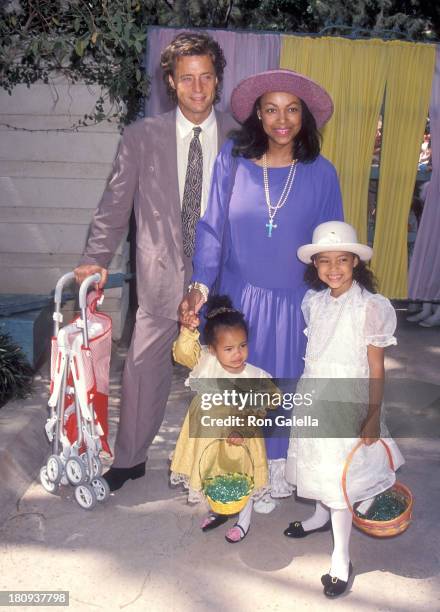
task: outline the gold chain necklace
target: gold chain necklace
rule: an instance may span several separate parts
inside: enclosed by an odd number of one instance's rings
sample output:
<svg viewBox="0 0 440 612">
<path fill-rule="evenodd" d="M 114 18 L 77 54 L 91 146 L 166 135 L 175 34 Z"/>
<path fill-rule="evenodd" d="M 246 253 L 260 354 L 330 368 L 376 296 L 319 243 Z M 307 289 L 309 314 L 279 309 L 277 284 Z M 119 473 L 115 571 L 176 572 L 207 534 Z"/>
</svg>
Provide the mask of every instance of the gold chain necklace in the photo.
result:
<svg viewBox="0 0 440 612">
<path fill-rule="evenodd" d="M 266 152 L 263 156 L 263 177 L 265 196 L 268 212 L 269 222 L 265 225 L 268 229 L 268 237 L 272 238 L 272 230 L 278 226 L 272 222 L 273 221 L 279 209 L 281 209 L 285 204 L 292 188 L 296 173 L 297 163 L 296 159 L 292 160 L 289 171 L 288 176 L 281 195 L 278 201 L 275 205 L 271 205 L 270 197 L 268 173 L 267 159 Z"/>
</svg>

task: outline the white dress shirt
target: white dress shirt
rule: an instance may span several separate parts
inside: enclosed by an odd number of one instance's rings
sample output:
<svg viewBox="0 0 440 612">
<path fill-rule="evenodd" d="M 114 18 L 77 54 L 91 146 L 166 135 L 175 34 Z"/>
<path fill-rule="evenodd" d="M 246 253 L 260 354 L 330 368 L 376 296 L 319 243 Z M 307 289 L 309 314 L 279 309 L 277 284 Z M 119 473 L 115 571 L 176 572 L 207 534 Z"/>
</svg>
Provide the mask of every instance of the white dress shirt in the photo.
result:
<svg viewBox="0 0 440 612">
<path fill-rule="evenodd" d="M 202 130 L 199 137 L 202 149 L 203 161 L 202 196 L 201 203 L 201 215 L 203 215 L 206 209 L 208 200 L 211 180 L 211 175 L 218 148 L 217 129 L 217 124 L 214 109 L 212 109 L 210 115 L 198 126 L 188 120 L 183 114 L 179 107 L 177 107 L 176 116 L 177 161 L 180 202 L 182 206 L 188 159 L 188 156 L 190 143 L 194 135 L 193 128 L 199 126 Z"/>
</svg>

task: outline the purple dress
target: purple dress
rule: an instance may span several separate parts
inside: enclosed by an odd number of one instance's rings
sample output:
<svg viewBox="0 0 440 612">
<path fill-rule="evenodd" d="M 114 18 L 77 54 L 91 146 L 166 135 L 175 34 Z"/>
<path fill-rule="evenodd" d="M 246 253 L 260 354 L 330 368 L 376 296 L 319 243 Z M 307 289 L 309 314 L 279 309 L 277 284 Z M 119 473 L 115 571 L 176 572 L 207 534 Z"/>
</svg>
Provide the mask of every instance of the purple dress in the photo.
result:
<svg viewBox="0 0 440 612">
<path fill-rule="evenodd" d="M 299 378 L 302 373 L 306 339 L 303 333 L 305 325 L 301 310 L 301 303 L 307 288 L 303 280 L 305 265 L 298 260 L 296 253 L 299 246 L 311 242 L 314 228 L 320 223 L 331 220 L 343 220 L 342 200 L 336 171 L 332 164 L 321 156 L 311 163 L 298 163 L 293 185 L 285 205 L 279 209 L 273 221 L 272 237 L 268 237 L 268 214 L 263 185 L 263 168 L 240 156 L 237 160 L 235 180 L 229 205 L 228 224 L 225 220 L 234 162 L 231 155 L 232 141 L 228 140 L 222 148 L 215 163 L 208 207 L 197 227 L 193 280 L 211 287 L 219 275 L 220 281 L 219 293 L 230 295 L 235 307 L 242 311 L 249 326 L 249 362 L 267 371 L 275 378 Z M 289 172 L 288 168 L 268 168 L 271 203 L 276 203 L 279 199 Z M 288 437 L 280 438 L 266 438 L 268 459 L 286 458 Z M 221 256 L 223 231 L 225 232 L 223 243 L 225 253 Z"/>
</svg>

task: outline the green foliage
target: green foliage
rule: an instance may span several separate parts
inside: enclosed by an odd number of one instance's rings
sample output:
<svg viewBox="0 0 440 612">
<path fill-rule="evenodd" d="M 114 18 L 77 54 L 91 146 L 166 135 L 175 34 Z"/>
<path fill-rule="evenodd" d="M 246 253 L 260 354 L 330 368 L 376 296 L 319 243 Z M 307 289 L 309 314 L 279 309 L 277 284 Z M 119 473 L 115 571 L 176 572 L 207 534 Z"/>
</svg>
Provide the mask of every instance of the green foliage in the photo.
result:
<svg viewBox="0 0 440 612">
<path fill-rule="evenodd" d="M 107 97 L 113 106 L 113 116 L 120 116 L 122 122 L 127 123 L 137 116 L 142 107 L 142 101 L 148 91 L 148 80 L 142 67 L 142 60 L 146 44 L 146 28 L 147 16 L 143 4 L 138 0 L 78 0 L 74 1 L 52 0 L 24 0 L 20 2 L 7 2 L 2 5 L 0 17 L 0 71 L 2 87 L 10 92 L 17 83 L 24 83 L 29 86 L 40 79 L 47 83 L 54 72 L 61 72 L 73 82 L 82 81 L 87 84 L 98 84 L 104 93 L 99 97 L 93 114 L 85 117 L 85 121 L 100 121 L 107 118 L 103 108 Z"/>
<path fill-rule="evenodd" d="M 355 35 L 373 36 L 380 36 L 385 35 L 390 38 L 406 37 L 416 40 L 429 40 L 439 36 L 440 30 L 440 7 L 438 3 L 421 0 L 337 0 L 333 2 L 322 2 L 318 0 L 311 0 L 310 5 L 318 20 L 326 26 L 334 26 L 332 34 L 339 30 L 344 34 L 344 26 L 351 26 Z"/>
<path fill-rule="evenodd" d="M 173 27 L 214 27 L 225 28 L 231 25 L 230 21 L 231 11 L 237 11 L 237 6 L 243 3 L 236 0 L 167 0 L 160 1 L 153 0 L 144 3 L 148 9 L 156 18 L 158 24 Z"/>
<path fill-rule="evenodd" d="M 2 0 L 0 4 L 0 85 L 9 92 L 19 83 L 30 85 L 40 79 L 48 83 L 53 72 L 61 72 L 73 82 L 81 80 L 89 84 L 99 85 L 104 93 L 98 99 L 93 113 L 84 117 L 84 123 L 119 116 L 121 123 L 128 123 L 141 113 L 144 99 L 148 94 L 149 82 L 142 65 L 146 47 L 146 33 L 148 24 L 178 27 L 210 27 L 317 33 L 326 28 L 327 35 L 348 34 L 367 36 L 408 37 L 418 40 L 430 40 L 440 35 L 440 4 L 420 0 L 156 0 Z M 105 110 L 107 97 L 113 106 L 110 112 Z"/>
<path fill-rule="evenodd" d="M 227 27 L 269 31 L 317 33 L 328 26 L 330 35 L 355 33 L 355 35 L 387 37 L 391 38 L 408 37 L 418 40 L 427 40 L 440 35 L 440 4 L 423 0 L 247 0 L 168 0 L 156 1 L 152 0 L 146 3 L 160 25 L 179 27 L 193 26 L 202 27 Z"/>
<path fill-rule="evenodd" d="M 20 348 L 14 344 L 8 335 L 0 333 L 0 407 L 11 399 L 24 398 L 30 394 L 32 379 L 32 370 Z"/>
</svg>

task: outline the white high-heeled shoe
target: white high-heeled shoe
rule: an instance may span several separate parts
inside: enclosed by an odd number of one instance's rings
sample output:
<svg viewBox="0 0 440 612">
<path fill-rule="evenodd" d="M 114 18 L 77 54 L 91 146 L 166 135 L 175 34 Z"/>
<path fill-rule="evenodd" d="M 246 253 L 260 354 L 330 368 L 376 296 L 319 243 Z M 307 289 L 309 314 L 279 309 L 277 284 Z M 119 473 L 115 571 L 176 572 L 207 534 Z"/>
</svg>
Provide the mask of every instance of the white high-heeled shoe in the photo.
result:
<svg viewBox="0 0 440 612">
<path fill-rule="evenodd" d="M 412 301 L 408 303 L 407 311 L 408 315 L 412 315 L 420 312 L 421 306 L 422 308 L 422 303 L 420 302 L 412 302 Z"/>
<path fill-rule="evenodd" d="M 414 315 L 408 317 L 405 319 L 409 322 L 419 322 L 424 320 L 428 318 L 432 313 L 432 304 L 429 302 L 424 302 L 423 305 L 422 310 L 418 313 Z"/>
<path fill-rule="evenodd" d="M 255 502 L 253 508 L 256 513 L 263 514 L 268 514 L 272 512 L 280 503 L 278 500 L 274 499 L 270 496 L 270 493 L 266 493 L 262 498 Z"/>
<path fill-rule="evenodd" d="M 419 322 L 419 325 L 423 327 L 429 327 L 440 326 L 440 305 L 436 306 L 432 314 L 427 318 Z"/>
</svg>

